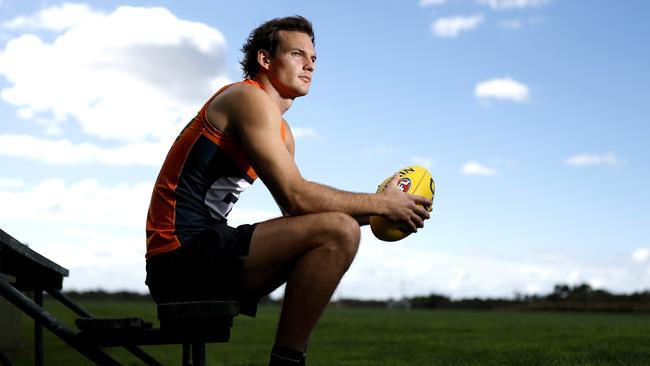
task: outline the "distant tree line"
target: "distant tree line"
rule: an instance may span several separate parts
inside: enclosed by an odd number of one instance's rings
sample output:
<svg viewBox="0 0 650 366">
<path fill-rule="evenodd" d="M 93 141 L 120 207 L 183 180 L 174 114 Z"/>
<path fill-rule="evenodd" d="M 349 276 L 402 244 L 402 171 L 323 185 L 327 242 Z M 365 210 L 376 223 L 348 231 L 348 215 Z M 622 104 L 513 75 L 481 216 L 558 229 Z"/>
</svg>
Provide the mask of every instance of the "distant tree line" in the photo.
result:
<svg viewBox="0 0 650 366">
<path fill-rule="evenodd" d="M 472 309 L 505 309 L 575 311 L 604 311 L 627 312 L 650 312 L 650 291 L 638 292 L 630 294 L 615 294 L 602 290 L 593 288 L 587 284 L 572 286 L 564 284 L 555 285 L 553 292 L 546 295 L 517 295 L 512 299 L 486 299 L 476 298 L 453 300 L 445 296 L 433 294 L 428 296 L 415 297 L 408 299 L 412 308 Z"/>
<path fill-rule="evenodd" d="M 446 309 L 474 309 L 485 310 L 504 309 L 529 310 L 582 311 L 624 312 L 650 312 L 650 290 L 628 294 L 615 294 L 602 290 L 593 288 L 587 284 L 572 286 L 565 284 L 557 284 L 552 292 L 546 295 L 525 295 L 517 294 L 512 299 L 494 298 L 471 298 L 455 300 L 441 294 L 433 294 L 395 300 L 379 300 L 339 299 L 333 302 L 333 306 L 349 307 L 380 308 Z M 65 293 L 75 300 L 120 300 L 153 302 L 148 293 L 137 293 L 125 291 L 115 292 L 109 292 L 99 290 L 79 292 L 73 290 Z M 274 303 L 280 303 L 282 299 L 274 300 L 267 296 L 260 301 L 265 304 Z"/>
<path fill-rule="evenodd" d="M 66 291 L 64 292 L 66 295 L 74 300 L 119 300 L 153 302 L 151 296 L 147 293 L 139 293 L 127 291 L 109 292 L 102 290 L 93 290 L 91 291 Z"/>
</svg>

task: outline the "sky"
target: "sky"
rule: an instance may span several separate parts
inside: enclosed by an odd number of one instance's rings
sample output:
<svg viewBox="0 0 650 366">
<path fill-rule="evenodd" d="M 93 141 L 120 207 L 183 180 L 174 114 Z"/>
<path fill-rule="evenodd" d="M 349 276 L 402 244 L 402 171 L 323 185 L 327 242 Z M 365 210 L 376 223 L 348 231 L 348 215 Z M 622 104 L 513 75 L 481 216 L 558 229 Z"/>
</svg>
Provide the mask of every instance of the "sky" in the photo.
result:
<svg viewBox="0 0 650 366">
<path fill-rule="evenodd" d="M 349 191 L 373 192 L 382 180 L 408 165 L 421 165 L 430 170 L 437 184 L 432 216 L 420 231 L 396 243 L 380 242 L 364 227 L 359 253 L 333 298 L 387 299 L 436 293 L 456 298 L 546 294 L 557 284 L 585 284 L 617 293 L 650 290 L 650 27 L 648 1 L 524 0 L 292 1 L 107 1 L 71 2 L 0 0 L 0 228 L 71 271 L 63 290 L 124 290 L 144 292 L 145 219 L 152 187 L 166 153 L 177 134 L 218 87 L 241 79 L 240 49 L 251 30 L 269 18 L 300 14 L 314 22 L 318 60 L 309 96 L 297 100 L 285 115 L 296 137 L 296 160 L 304 178 Z M 230 216 L 230 225 L 261 221 L 281 214 L 260 180 L 241 197 Z"/>
</svg>

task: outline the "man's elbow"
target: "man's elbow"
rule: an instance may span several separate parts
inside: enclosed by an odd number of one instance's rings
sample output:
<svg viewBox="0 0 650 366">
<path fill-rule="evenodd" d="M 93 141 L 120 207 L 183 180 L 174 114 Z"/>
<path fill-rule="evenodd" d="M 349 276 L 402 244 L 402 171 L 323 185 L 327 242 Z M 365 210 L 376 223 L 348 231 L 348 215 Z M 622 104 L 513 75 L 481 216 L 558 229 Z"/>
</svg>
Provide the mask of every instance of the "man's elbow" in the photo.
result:
<svg viewBox="0 0 650 366">
<path fill-rule="evenodd" d="M 289 193 L 285 202 L 282 208 L 285 215 L 288 216 L 295 216 L 304 215 L 315 212 L 313 207 L 307 203 L 309 202 L 304 192 L 306 191 L 303 189 L 296 189 Z"/>
<path fill-rule="evenodd" d="M 304 215 L 310 213 L 308 209 L 303 205 L 298 202 L 292 202 L 283 206 L 282 210 L 285 216 L 295 216 Z"/>
</svg>

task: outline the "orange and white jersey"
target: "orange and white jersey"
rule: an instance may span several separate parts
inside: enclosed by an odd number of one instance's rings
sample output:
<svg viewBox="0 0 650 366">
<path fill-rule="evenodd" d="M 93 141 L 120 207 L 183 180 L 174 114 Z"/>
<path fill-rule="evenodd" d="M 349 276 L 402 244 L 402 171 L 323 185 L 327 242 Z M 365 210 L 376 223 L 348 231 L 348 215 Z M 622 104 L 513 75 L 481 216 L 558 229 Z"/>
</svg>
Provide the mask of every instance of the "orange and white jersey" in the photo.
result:
<svg viewBox="0 0 650 366">
<path fill-rule="evenodd" d="M 146 228 L 147 236 L 147 258 L 176 249 L 192 236 L 217 223 L 224 223 L 229 213 L 239 198 L 240 194 L 252 185 L 258 177 L 246 156 L 243 148 L 238 140 L 219 131 L 208 122 L 206 112 L 209 104 L 219 94 L 234 84 L 229 84 L 213 95 L 180 134 L 169 151 L 155 184 L 148 212 Z M 260 84 L 252 80 L 245 80 L 241 82 L 262 88 Z M 286 125 L 282 121 L 282 138 L 286 139 Z"/>
</svg>

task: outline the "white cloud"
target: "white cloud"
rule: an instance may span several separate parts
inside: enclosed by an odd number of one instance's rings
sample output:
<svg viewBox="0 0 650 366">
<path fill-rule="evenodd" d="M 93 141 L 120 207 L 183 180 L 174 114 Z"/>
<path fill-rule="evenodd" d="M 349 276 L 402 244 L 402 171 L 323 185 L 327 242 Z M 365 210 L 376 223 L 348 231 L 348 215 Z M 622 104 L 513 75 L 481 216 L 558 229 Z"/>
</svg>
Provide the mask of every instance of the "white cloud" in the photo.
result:
<svg viewBox="0 0 650 366">
<path fill-rule="evenodd" d="M 22 188 L 25 184 L 22 180 L 15 178 L 4 177 L 0 177 L 0 189 L 17 189 Z"/>
<path fill-rule="evenodd" d="M 618 158 L 615 153 L 610 153 L 605 154 L 601 155 L 593 154 L 579 154 L 571 156 L 565 159 L 564 163 L 571 166 L 578 167 L 601 165 L 606 165 L 612 167 L 622 166 L 625 162 Z"/>
<path fill-rule="evenodd" d="M 235 206 L 231 212 L 228 216 L 228 225 L 235 227 L 244 224 L 248 224 L 261 222 L 283 216 L 279 209 L 275 210 L 247 209 L 245 209 Z"/>
<path fill-rule="evenodd" d="M 469 161 L 462 166 L 461 171 L 463 174 L 468 175 L 494 176 L 497 175 L 497 171 L 493 169 L 486 166 L 482 165 L 477 162 L 473 161 Z"/>
<path fill-rule="evenodd" d="M 444 38 L 454 38 L 460 34 L 460 32 L 471 30 L 477 27 L 483 20 L 483 15 L 475 15 L 473 16 L 459 16 L 440 18 L 433 22 L 431 26 L 432 31 L 436 36 Z"/>
<path fill-rule="evenodd" d="M 497 78 L 479 82 L 475 87 L 475 96 L 481 99 L 491 99 L 508 100 L 516 102 L 527 102 L 530 98 L 530 92 L 528 86 L 509 77 L 504 78 Z"/>
<path fill-rule="evenodd" d="M 32 119 L 34 117 L 34 113 L 31 109 L 27 108 L 21 108 L 17 110 L 17 114 L 19 118 L 26 120 Z"/>
<path fill-rule="evenodd" d="M 0 220 L 23 220 L 33 224 L 42 223 L 54 223 L 78 226 L 97 225 L 113 227 L 118 226 L 136 228 L 143 228 L 153 185 L 153 183 L 145 182 L 134 184 L 120 184 L 113 186 L 105 186 L 92 179 L 83 180 L 67 185 L 61 178 L 51 178 L 43 181 L 28 189 L 20 190 L 0 191 L 0 202 L 3 202 L 0 212 Z"/>
<path fill-rule="evenodd" d="M 194 115 L 202 102 L 220 85 L 227 82 L 226 41 L 220 32 L 204 24 L 179 19 L 164 8 L 142 8 L 123 6 L 106 15 L 92 12 L 92 21 L 79 20 L 49 43 L 34 35 L 24 34 L 8 41 L 4 49 L 0 49 L 0 76 L 4 76 L 10 84 L 0 94 L 5 101 L 20 108 L 31 110 L 34 118 L 48 117 L 57 123 L 70 122 L 79 123 L 84 133 L 106 139 L 121 141 L 159 141 L 172 139 Z M 57 14 L 76 19 L 76 8 L 62 6 L 44 10 L 41 14 L 56 8 Z M 38 13 L 32 20 L 38 22 Z"/>
<path fill-rule="evenodd" d="M 299 140 L 300 139 L 310 139 L 323 140 L 323 138 L 317 131 L 312 128 L 308 127 L 293 127 L 292 126 L 291 131 L 295 139 Z"/>
<path fill-rule="evenodd" d="M 419 6 L 420 5 L 421 7 L 432 6 L 436 6 L 444 4 L 447 1 L 445 0 L 420 0 Z"/>
<path fill-rule="evenodd" d="M 533 7 L 543 5 L 549 2 L 549 0 L 478 0 L 479 3 L 489 5 L 493 9 L 500 10 Z"/>
<path fill-rule="evenodd" d="M 75 290 L 80 291 L 101 289 L 107 291 L 121 291 L 125 290 L 146 293 L 148 290 L 145 284 L 145 258 L 146 244 L 144 231 L 139 235 L 128 234 L 122 235 L 115 230 L 109 230 L 95 227 L 88 230 L 81 235 L 64 235 L 63 230 L 57 233 L 56 237 L 45 239 L 45 242 L 32 242 L 31 247 L 49 259 L 69 270 L 70 274 L 63 283 L 65 291 Z"/>
<path fill-rule="evenodd" d="M 607 262 L 601 263 L 586 255 L 561 255 L 550 253 L 535 256 L 525 252 L 521 256 L 503 257 L 495 254 L 485 253 L 472 254 L 432 248 L 422 249 L 413 248 L 412 244 L 416 242 L 415 236 L 396 243 L 381 242 L 373 237 L 368 228 L 363 228 L 362 241 L 357 257 L 337 290 L 337 297 L 383 298 L 422 295 L 437 293 L 457 298 L 478 297 L 512 297 L 515 293 L 534 294 L 549 293 L 555 285 L 561 283 L 587 283 L 595 287 L 611 289 L 618 291 L 639 291 L 647 288 L 650 277 L 626 265 L 626 258 L 610 256 Z"/>
<path fill-rule="evenodd" d="M 48 140 L 26 135 L 0 135 L 0 155 L 35 160 L 52 164 L 71 165 L 83 165 L 98 164 L 118 166 L 139 165 L 159 167 L 162 163 L 172 141 L 155 143 L 143 142 L 130 143 L 113 148 L 103 148 L 90 143 L 74 144 L 65 139 L 55 140 Z"/>
<path fill-rule="evenodd" d="M 521 28 L 523 23 L 519 20 L 515 19 L 510 19 L 508 20 L 504 20 L 499 22 L 498 25 L 500 27 L 512 30 L 516 30 Z"/>
<path fill-rule="evenodd" d="M 645 247 L 643 248 L 639 248 L 634 251 L 631 256 L 631 259 L 636 263 L 645 263 L 650 257 L 650 249 Z"/>
<path fill-rule="evenodd" d="M 64 3 L 64 4 L 44 9 L 32 16 L 19 16 L 10 21 L 2 23 L 3 27 L 9 29 L 45 29 L 55 31 L 59 31 L 71 28 L 85 21 L 92 21 L 92 19 L 100 16 L 101 14 L 92 10 L 88 5 L 82 4 Z"/>
</svg>

